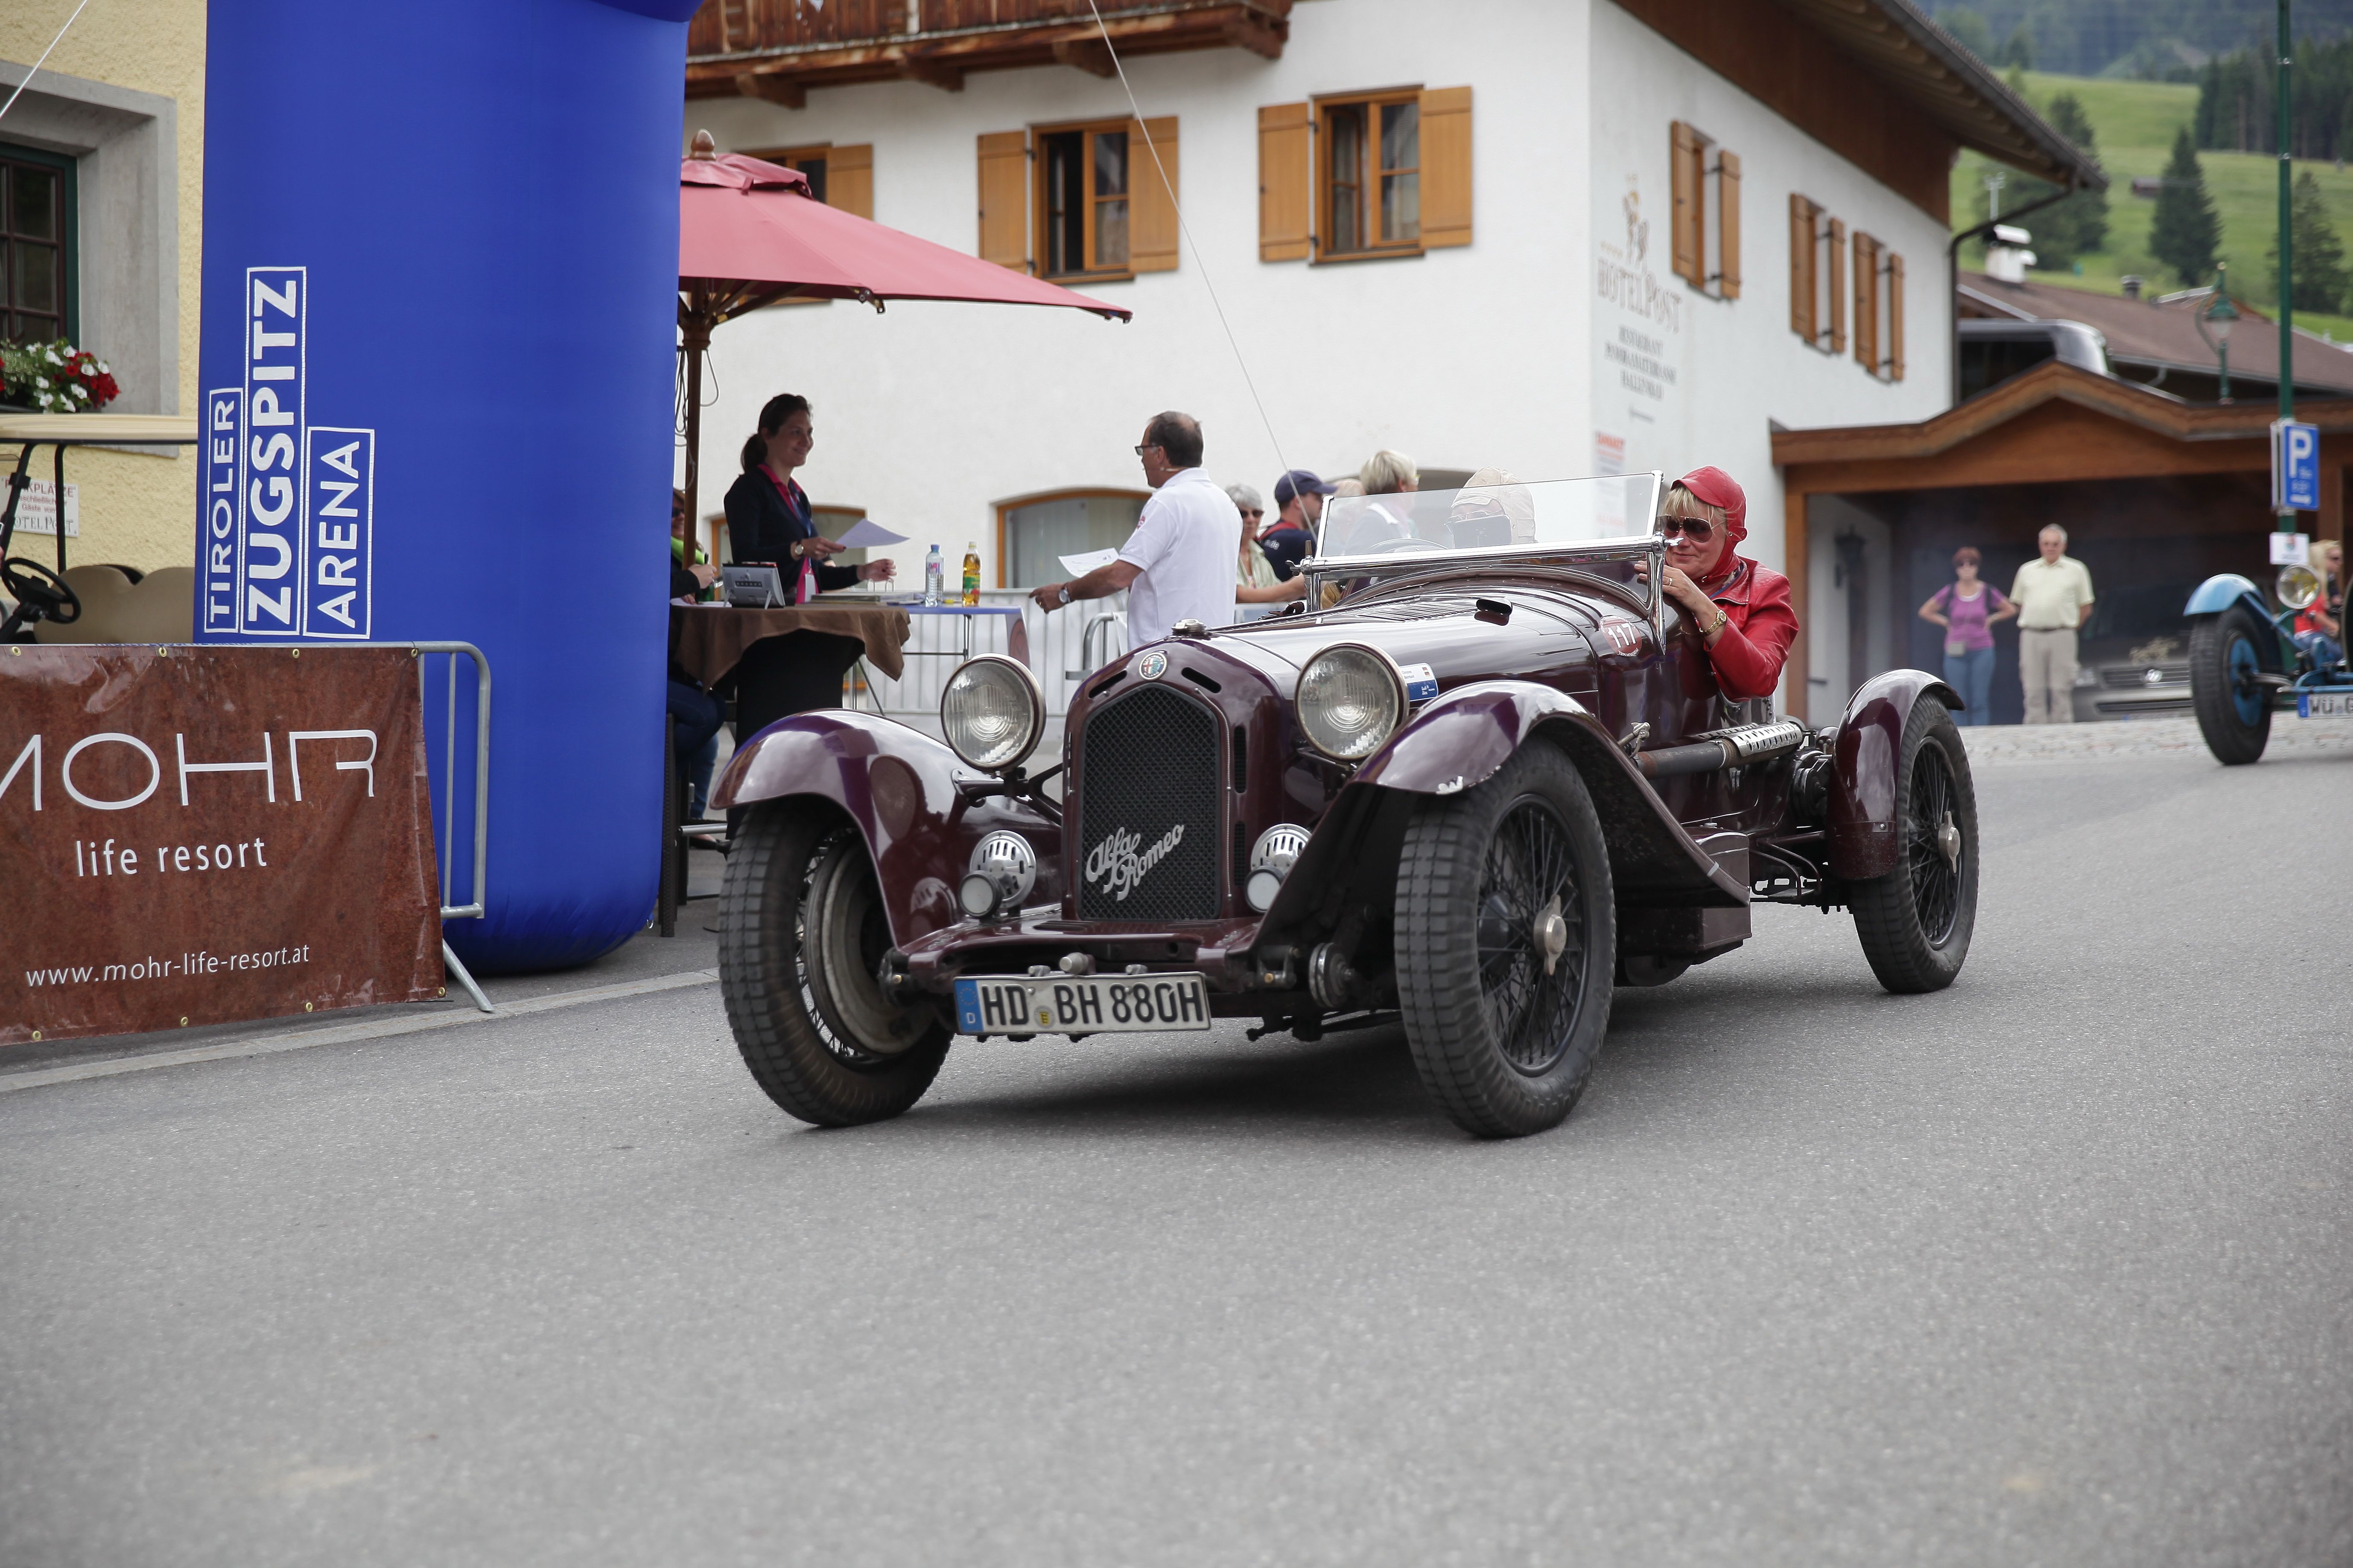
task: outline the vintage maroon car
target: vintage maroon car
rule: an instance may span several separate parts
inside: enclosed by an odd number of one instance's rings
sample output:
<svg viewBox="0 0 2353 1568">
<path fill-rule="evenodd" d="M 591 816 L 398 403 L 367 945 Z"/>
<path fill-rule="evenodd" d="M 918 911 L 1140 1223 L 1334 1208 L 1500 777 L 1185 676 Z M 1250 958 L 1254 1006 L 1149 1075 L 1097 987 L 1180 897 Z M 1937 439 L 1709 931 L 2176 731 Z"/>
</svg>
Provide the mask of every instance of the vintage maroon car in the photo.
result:
<svg viewBox="0 0 2353 1568">
<path fill-rule="evenodd" d="M 1723 698 L 1694 631 L 1657 592 L 1656 474 L 1335 500 L 1301 601 L 1273 618 L 1209 629 L 1193 623 L 1092 673 L 1071 699 L 1060 766 L 1024 772 L 1047 722 L 1038 684 L 1019 663 L 984 656 L 959 668 L 943 698 L 944 744 L 896 721 L 839 710 L 801 714 L 763 731 L 731 762 L 713 799 L 744 811 L 726 867 L 720 953 L 726 1010 L 759 1084 L 789 1113 L 825 1125 L 892 1117 L 925 1092 L 954 1038 L 1206 1029 L 1229 1016 L 1312 1040 L 1326 1030 L 1399 1017 L 1428 1090 L 1456 1123 L 1479 1135 L 1523 1135 L 1557 1124 L 1579 1096 L 1607 1029 L 1614 984 L 1658 984 L 1745 942 L 1755 900 L 1852 910 L 1867 960 L 1891 992 L 1944 987 L 1962 965 L 1973 926 L 1979 852 L 1971 778 L 1941 681 L 1906 669 L 1867 681 L 1831 731 Z"/>
</svg>

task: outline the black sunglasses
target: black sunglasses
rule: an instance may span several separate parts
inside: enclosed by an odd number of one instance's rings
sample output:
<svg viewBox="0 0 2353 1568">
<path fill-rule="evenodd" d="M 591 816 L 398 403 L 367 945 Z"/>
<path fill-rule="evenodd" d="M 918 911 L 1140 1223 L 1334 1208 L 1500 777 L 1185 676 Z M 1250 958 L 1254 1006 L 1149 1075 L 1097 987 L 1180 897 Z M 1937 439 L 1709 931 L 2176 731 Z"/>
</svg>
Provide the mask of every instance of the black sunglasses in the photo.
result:
<svg viewBox="0 0 2353 1568">
<path fill-rule="evenodd" d="M 1692 543 L 1704 545 L 1714 535 L 1715 525 L 1704 520 L 1663 516 L 1658 520 L 1658 531 L 1662 538 L 1673 539 L 1679 533 Z"/>
</svg>

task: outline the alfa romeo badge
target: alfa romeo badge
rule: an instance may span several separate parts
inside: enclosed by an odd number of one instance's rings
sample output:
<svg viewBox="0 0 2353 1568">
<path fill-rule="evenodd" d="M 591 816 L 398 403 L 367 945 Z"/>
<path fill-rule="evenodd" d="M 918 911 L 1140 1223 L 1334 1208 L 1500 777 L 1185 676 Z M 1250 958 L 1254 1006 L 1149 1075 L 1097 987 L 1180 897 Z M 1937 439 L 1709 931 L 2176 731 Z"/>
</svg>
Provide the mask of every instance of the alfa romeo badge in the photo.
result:
<svg viewBox="0 0 2353 1568">
<path fill-rule="evenodd" d="M 1140 662 L 1139 673 L 1145 679 L 1156 679 L 1164 674 L 1167 666 L 1167 658 L 1164 651 L 1155 650 L 1145 654 Z"/>
</svg>

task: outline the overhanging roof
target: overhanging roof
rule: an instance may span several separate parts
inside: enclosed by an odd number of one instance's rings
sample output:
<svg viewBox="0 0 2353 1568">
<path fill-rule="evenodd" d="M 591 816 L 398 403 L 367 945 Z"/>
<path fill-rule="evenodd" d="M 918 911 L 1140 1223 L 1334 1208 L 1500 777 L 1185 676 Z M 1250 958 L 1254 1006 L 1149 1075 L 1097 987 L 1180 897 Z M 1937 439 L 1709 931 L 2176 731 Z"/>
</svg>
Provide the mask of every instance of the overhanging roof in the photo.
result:
<svg viewBox="0 0 2353 1568">
<path fill-rule="evenodd" d="M 2067 142 L 1985 64 L 1937 27 L 1911 0 L 1779 0 L 1786 8 L 1806 19 L 1864 67 L 1915 103 L 1965 146 L 2053 184 L 2104 188 L 2108 181 L 2095 163 Z"/>
</svg>

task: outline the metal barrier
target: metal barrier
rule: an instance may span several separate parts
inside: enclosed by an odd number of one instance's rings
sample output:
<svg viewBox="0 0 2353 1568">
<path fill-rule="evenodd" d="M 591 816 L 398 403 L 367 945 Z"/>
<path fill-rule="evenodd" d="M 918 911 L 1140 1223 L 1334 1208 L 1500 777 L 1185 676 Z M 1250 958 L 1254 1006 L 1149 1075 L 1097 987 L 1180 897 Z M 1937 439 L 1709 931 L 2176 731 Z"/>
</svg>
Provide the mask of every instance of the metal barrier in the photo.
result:
<svg viewBox="0 0 2353 1568">
<path fill-rule="evenodd" d="M 1010 616 L 973 616 L 968 624 L 950 616 L 914 616 L 903 676 L 894 681 L 862 662 L 845 677 L 843 704 L 908 721 L 922 720 L 927 729 L 935 724 L 943 689 L 959 663 L 953 656 L 968 641 L 971 653 L 1009 653 Z M 1063 718 L 1078 686 L 1085 677 L 1126 651 L 1126 595 L 1124 591 L 1106 599 L 1079 602 L 1050 613 L 1029 605 L 1020 620 L 1029 638 L 1029 664 L 1043 687 L 1050 718 Z M 1020 590 L 984 590 L 980 599 L 987 605 L 1027 605 L 1028 595 Z"/>
<path fill-rule="evenodd" d="M 448 658 L 447 718 L 442 781 L 443 833 L 437 855 L 441 876 L 440 919 L 480 919 L 485 915 L 489 805 L 491 674 L 485 656 L 477 647 L 466 642 L 423 641 L 406 644 L 418 659 L 421 710 L 428 704 L 427 656 L 438 654 Z M 461 654 L 471 659 L 476 672 L 476 710 L 472 810 L 470 900 L 463 905 L 453 904 L 451 862 L 456 843 L 456 781 L 459 698 L 457 658 Z M 456 976 L 484 1014 L 495 1011 L 484 994 L 445 939 L 442 943 L 445 965 Z M 397 643 L 352 646 L 405 646 Z"/>
</svg>

